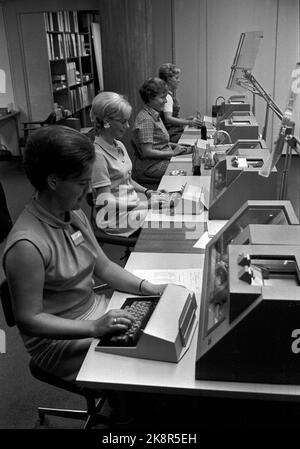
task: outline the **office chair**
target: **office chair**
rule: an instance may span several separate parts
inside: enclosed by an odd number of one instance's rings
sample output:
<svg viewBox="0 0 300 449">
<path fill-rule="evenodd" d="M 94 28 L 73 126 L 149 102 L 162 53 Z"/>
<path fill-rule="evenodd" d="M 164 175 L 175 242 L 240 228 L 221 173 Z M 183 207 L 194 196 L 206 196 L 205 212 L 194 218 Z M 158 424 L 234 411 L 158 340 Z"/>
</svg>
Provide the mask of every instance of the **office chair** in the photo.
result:
<svg viewBox="0 0 300 449">
<path fill-rule="evenodd" d="M 138 230 L 132 235 L 128 237 L 117 235 L 109 234 L 102 230 L 97 227 L 95 217 L 96 216 L 95 203 L 92 192 L 88 192 L 86 199 L 87 203 L 91 208 L 90 221 L 93 231 L 98 242 L 102 246 L 108 244 L 121 246 L 125 247 L 125 255 L 121 259 L 127 260 L 131 252 L 131 248 L 133 249 L 137 241 L 140 231 Z"/>
<path fill-rule="evenodd" d="M 139 147 L 135 140 L 131 138 L 131 143 L 133 150 L 134 157 L 133 170 L 133 179 L 141 185 L 145 187 L 156 191 L 159 183 L 157 179 L 158 178 L 153 178 L 146 175 L 140 172 L 136 167 L 140 164 L 136 162 L 142 160 Z"/>
<path fill-rule="evenodd" d="M 7 146 L 3 144 L 0 141 L 0 161 L 12 160 L 11 159 L 13 158 L 12 153 L 8 150 Z"/>
<path fill-rule="evenodd" d="M 34 131 L 36 129 L 40 127 L 52 125 L 56 123 L 56 114 L 55 112 L 51 112 L 48 117 L 44 120 L 40 121 L 32 121 L 22 122 L 23 128 L 24 141 L 23 143 L 25 146 L 30 131 Z"/>
<path fill-rule="evenodd" d="M 48 384 L 79 395 L 85 398 L 87 405 L 87 410 L 74 410 L 38 407 L 38 413 L 41 426 L 44 421 L 45 415 L 49 415 L 68 418 L 85 420 L 84 429 L 90 428 L 97 424 L 109 425 L 111 421 L 109 417 L 104 415 L 99 414 L 104 405 L 106 399 L 105 395 L 99 398 L 99 392 L 82 387 L 72 382 L 66 381 L 44 371 L 37 366 L 31 358 L 29 365 L 30 370 L 33 377 Z M 8 326 L 13 328 L 16 324 L 14 315 L 7 281 L 5 279 L 0 286 L 0 297 L 5 319 Z"/>
<path fill-rule="evenodd" d="M 12 227 L 12 222 L 10 214 L 8 208 L 4 189 L 3 188 L 1 181 L 0 184 L 0 243 L 4 241 L 10 231 Z"/>
</svg>

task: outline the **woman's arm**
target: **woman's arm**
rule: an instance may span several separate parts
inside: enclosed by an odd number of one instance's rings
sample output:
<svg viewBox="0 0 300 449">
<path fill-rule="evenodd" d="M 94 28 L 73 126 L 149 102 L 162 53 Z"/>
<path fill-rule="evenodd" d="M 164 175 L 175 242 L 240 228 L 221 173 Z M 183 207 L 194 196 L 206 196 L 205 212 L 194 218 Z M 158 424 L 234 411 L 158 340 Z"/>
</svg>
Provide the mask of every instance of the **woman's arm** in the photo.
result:
<svg viewBox="0 0 300 449">
<path fill-rule="evenodd" d="M 167 284 L 153 284 L 145 280 L 139 278 L 108 259 L 106 255 L 102 254 L 98 259 L 95 268 L 95 275 L 102 280 L 111 285 L 114 289 L 138 295 L 161 295 Z"/>
<path fill-rule="evenodd" d="M 153 147 L 152 143 L 142 143 L 140 144 L 141 148 L 141 151 L 143 158 L 156 159 L 170 159 L 170 158 L 175 155 L 173 151 L 170 146 L 169 149 L 165 150 L 159 150 L 153 149 Z"/>
<path fill-rule="evenodd" d="M 137 208 L 136 202 L 132 202 L 126 201 L 121 195 L 121 198 L 112 194 L 109 186 L 104 186 L 106 187 L 94 188 L 93 194 L 96 200 L 96 208 L 101 208 L 110 204 L 111 208 L 115 208 L 116 212 L 120 209 L 123 211 L 127 210 L 129 211 Z M 138 208 L 141 209 L 148 209 L 148 201 L 140 201 Z"/>
<path fill-rule="evenodd" d="M 191 119 L 187 119 L 175 117 L 174 118 L 171 112 L 163 112 L 165 121 L 166 123 L 179 126 L 184 126 L 188 125 L 189 126 L 201 126 L 202 123 L 201 120 L 195 117 Z"/>
<path fill-rule="evenodd" d="M 27 241 L 20 241 L 8 252 L 5 261 L 5 269 L 11 295 L 15 318 L 18 326 L 24 334 L 59 339 L 71 339 L 92 337 L 96 337 L 118 331 L 125 331 L 131 324 L 133 320 L 129 314 L 121 310 L 112 310 L 96 320 L 73 320 L 60 317 L 44 312 L 43 307 L 43 294 L 45 275 L 43 262 L 40 254 L 33 244 Z M 119 321 L 117 326 L 113 323 L 116 317 Z"/>
</svg>

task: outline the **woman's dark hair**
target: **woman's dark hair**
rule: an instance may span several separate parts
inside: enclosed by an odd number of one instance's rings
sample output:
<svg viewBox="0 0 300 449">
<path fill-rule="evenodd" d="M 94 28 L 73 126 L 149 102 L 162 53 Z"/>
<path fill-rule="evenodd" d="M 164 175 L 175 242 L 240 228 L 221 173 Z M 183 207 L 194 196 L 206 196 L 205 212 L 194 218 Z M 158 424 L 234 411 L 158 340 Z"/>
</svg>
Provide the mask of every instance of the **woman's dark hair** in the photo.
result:
<svg viewBox="0 0 300 449">
<path fill-rule="evenodd" d="M 180 73 L 180 69 L 174 64 L 170 63 L 166 63 L 161 65 L 158 72 L 158 76 L 167 83 L 168 83 L 168 80 L 174 76 L 179 74 Z"/>
<path fill-rule="evenodd" d="M 24 152 L 24 167 L 28 178 L 32 185 L 39 191 L 43 190 L 47 184 L 47 179 L 50 174 L 55 174 L 62 179 L 74 178 L 81 175 L 82 173 L 89 164 L 94 162 L 95 156 L 94 146 L 89 139 L 78 131 L 68 127 L 59 125 L 52 125 L 47 127 L 43 127 L 32 133 L 27 142 Z"/>
<path fill-rule="evenodd" d="M 157 96 L 168 92 L 167 84 L 161 79 L 157 77 L 153 77 L 155 78 L 150 78 L 145 81 L 141 87 L 139 91 L 141 97 L 144 103 L 149 103 L 149 101 Z"/>
</svg>

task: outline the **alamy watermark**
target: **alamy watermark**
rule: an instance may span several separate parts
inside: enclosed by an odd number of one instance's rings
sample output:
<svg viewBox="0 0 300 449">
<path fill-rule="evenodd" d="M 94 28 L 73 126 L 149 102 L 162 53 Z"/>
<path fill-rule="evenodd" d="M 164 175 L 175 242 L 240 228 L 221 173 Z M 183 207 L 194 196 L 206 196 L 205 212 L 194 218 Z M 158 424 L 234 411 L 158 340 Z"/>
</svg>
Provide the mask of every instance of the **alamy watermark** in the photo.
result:
<svg viewBox="0 0 300 449">
<path fill-rule="evenodd" d="M 103 230 L 114 229 L 130 229 L 135 230 L 141 227 L 155 229 L 155 228 L 172 229 L 177 229 L 184 228 L 185 232 L 193 234 L 188 237 L 192 238 L 195 231 L 195 220 L 186 217 L 198 215 L 204 212 L 204 206 L 199 195 L 194 194 L 186 198 L 180 193 L 173 195 L 164 193 L 154 192 L 150 199 L 143 201 L 138 201 L 136 196 L 132 201 L 132 196 L 128 194 L 127 189 L 121 187 L 116 195 L 110 192 L 101 193 L 97 196 L 96 203 L 97 212 L 96 221 L 97 225 Z M 182 220 L 173 218 L 175 215 L 184 217 Z M 149 211 L 150 217 L 146 218 Z"/>
</svg>

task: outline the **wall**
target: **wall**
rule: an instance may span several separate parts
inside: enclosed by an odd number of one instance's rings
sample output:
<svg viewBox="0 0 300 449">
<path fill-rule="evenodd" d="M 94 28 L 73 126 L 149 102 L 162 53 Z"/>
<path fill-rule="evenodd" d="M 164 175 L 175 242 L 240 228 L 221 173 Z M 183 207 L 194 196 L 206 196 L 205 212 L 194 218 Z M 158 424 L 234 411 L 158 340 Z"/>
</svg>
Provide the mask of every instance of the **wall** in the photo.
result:
<svg viewBox="0 0 300 449">
<path fill-rule="evenodd" d="M 171 0 L 164 1 L 158 0 L 101 0 L 99 3 L 103 53 L 104 88 L 126 94 L 133 107 L 133 119 L 142 105 L 138 90 L 146 78 L 157 75 L 159 65 L 172 59 L 172 26 L 170 10 Z"/>
<path fill-rule="evenodd" d="M 0 93 L 0 107 L 7 107 L 9 104 L 14 103 L 14 98 L 12 84 L 10 64 L 8 53 L 6 34 L 6 31 L 3 16 L 2 4 L 0 2 L 0 69 L 5 71 L 5 85 L 6 93 Z"/>
<path fill-rule="evenodd" d="M 299 0 L 221 0 L 174 0 L 174 15 L 176 62 L 182 69 L 182 83 L 178 92 L 178 96 L 182 105 L 182 113 L 187 114 L 196 110 L 211 115 L 211 106 L 219 94 L 227 98 L 235 93 L 226 89 L 228 78 L 240 35 L 243 31 L 262 30 L 264 35 L 254 67 L 253 74 L 282 110 L 284 109 L 288 93 L 291 72 L 300 56 L 299 31 Z M 267 139 L 268 146 L 272 145 L 277 136 L 280 122 L 278 118 L 270 115 Z M 264 123 L 265 103 L 261 98 L 257 98 L 255 115 L 262 129 Z M 299 123 L 299 113 L 297 108 L 295 115 Z M 247 96 L 252 102 L 252 93 Z"/>
<path fill-rule="evenodd" d="M 100 0 L 99 5 L 102 42 L 104 89 L 119 92 L 127 96 L 133 108 L 131 120 L 131 126 L 142 104 L 139 94 L 139 89 L 146 78 L 157 75 L 159 65 L 163 62 L 170 61 L 172 57 L 172 47 L 171 30 L 172 26 L 170 10 L 171 1 L 162 2 L 158 0 Z M 130 153 L 130 131 L 123 138 Z"/>
</svg>

